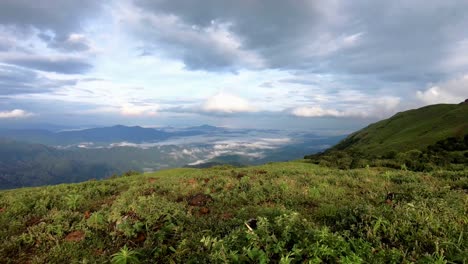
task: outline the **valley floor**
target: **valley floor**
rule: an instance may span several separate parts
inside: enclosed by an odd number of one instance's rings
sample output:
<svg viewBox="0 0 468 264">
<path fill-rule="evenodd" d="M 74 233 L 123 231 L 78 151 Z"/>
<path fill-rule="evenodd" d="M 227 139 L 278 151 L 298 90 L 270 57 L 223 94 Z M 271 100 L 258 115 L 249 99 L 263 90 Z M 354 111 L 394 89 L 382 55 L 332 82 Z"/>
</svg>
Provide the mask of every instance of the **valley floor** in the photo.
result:
<svg viewBox="0 0 468 264">
<path fill-rule="evenodd" d="M 0 262 L 12 263 L 261 263 L 465 263 L 468 258 L 468 217 L 468 171 L 419 173 L 383 168 L 340 170 L 321 167 L 302 161 L 296 161 L 243 168 L 217 167 L 206 169 L 176 169 L 99 181 L 43 187 L 17 189 L 0 192 Z"/>
</svg>

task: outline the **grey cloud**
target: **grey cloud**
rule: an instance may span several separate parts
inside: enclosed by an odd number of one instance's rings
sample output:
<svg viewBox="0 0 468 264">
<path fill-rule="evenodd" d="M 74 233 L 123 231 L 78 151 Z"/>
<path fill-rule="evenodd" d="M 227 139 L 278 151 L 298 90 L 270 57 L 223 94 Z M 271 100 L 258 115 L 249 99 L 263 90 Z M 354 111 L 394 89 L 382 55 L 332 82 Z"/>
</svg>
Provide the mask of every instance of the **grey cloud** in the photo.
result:
<svg viewBox="0 0 468 264">
<path fill-rule="evenodd" d="M 9 50 L 13 47 L 13 43 L 10 41 L 6 39 L 4 39 L 0 37 L 0 52 L 4 51 L 8 51 Z"/>
<path fill-rule="evenodd" d="M 158 15 L 175 15 L 186 25 L 188 30 L 195 28 L 202 31 L 217 25 L 227 24 L 229 31 L 240 38 L 241 42 L 240 51 L 251 51 L 257 53 L 265 58 L 283 57 L 282 50 L 298 44 L 298 40 L 315 25 L 318 18 L 318 9 L 307 1 L 298 1 L 293 4 L 283 0 L 265 1 L 217 1 L 213 0 L 205 1 L 161 1 L 137 0 L 136 4 L 145 12 L 149 10 Z M 194 42 L 184 37 L 175 39 L 171 38 L 162 40 L 186 48 L 186 52 L 178 55 L 190 69 L 199 69 L 215 71 L 222 69 L 230 69 L 238 67 L 253 67 L 242 61 L 238 62 L 243 53 L 229 53 L 209 42 Z M 160 36 L 156 39 L 161 40 Z"/>
<path fill-rule="evenodd" d="M 37 93 L 46 93 L 51 92 L 65 86 L 75 85 L 77 82 L 77 80 L 53 80 L 42 76 L 36 72 L 28 69 L 13 66 L 9 65 L 0 64 L 0 95 L 32 94 Z"/>
<path fill-rule="evenodd" d="M 275 85 L 271 82 L 265 82 L 261 84 L 260 83 L 259 87 L 266 88 L 273 88 L 274 86 Z"/>
<path fill-rule="evenodd" d="M 101 9 L 103 1 L 87 0 L 82 0 L 78 1 L 72 0 L 43 0 L 39 1 L 19 0 L 2 0 L 0 4 L 0 24 L 11 25 L 23 28 L 36 28 L 42 30 L 52 30 L 56 35 L 65 36 L 72 32 L 79 31 L 86 19 L 95 16 Z"/>
<path fill-rule="evenodd" d="M 445 78 L 460 70 L 444 67 L 448 54 L 458 41 L 468 38 L 468 19 L 468 2 L 463 0 L 453 1 L 413 1 L 409 2 L 391 1 L 330 1 L 326 3 L 314 3 L 310 1 L 251 1 L 245 0 L 225 2 L 213 0 L 205 1 L 135 0 L 136 5 L 157 15 L 173 15 L 185 23 L 188 27 L 205 29 L 217 23 L 227 23 L 230 31 L 241 39 L 240 49 L 258 55 L 265 63 L 262 67 L 321 73 L 376 76 L 386 82 L 408 82 L 420 84 Z M 214 70 L 237 65 L 236 54 L 225 53 L 222 49 L 218 52 L 209 44 L 198 45 L 188 41 L 179 41 L 169 38 L 164 41 L 186 48 L 187 53 L 178 56 L 192 69 Z"/>
<path fill-rule="evenodd" d="M 17 65 L 23 67 L 29 68 L 37 70 L 67 74 L 73 74 L 84 73 L 89 71 L 93 66 L 83 59 L 75 57 L 57 57 L 49 56 L 19 55 L 9 55 L 11 56 L 0 57 L 0 60 L 5 63 Z"/>
<path fill-rule="evenodd" d="M 72 35 L 66 36 L 68 37 L 60 36 L 58 37 L 49 35 L 42 32 L 38 34 L 38 37 L 48 44 L 48 47 L 66 52 L 81 52 L 90 50 L 90 46 L 86 38 L 82 37 L 78 37 L 73 40 Z"/>
<path fill-rule="evenodd" d="M 288 78 L 290 79 L 285 79 L 279 80 L 279 82 L 284 83 L 290 83 L 304 85 L 317 85 L 318 83 L 317 81 L 305 79 L 297 78 Z"/>
</svg>

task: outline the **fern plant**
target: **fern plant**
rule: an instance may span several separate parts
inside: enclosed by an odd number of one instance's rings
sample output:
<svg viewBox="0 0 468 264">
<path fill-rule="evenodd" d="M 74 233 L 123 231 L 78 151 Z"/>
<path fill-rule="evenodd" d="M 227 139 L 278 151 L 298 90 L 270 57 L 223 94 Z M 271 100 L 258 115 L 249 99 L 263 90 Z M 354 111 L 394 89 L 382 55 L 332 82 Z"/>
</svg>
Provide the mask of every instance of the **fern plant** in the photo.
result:
<svg viewBox="0 0 468 264">
<path fill-rule="evenodd" d="M 65 201 L 68 208 L 72 210 L 76 210 L 78 207 L 80 203 L 82 197 L 80 196 L 82 195 L 74 194 L 70 194 L 65 197 Z"/>
<path fill-rule="evenodd" d="M 127 249 L 129 248 L 125 245 L 120 251 L 112 255 L 112 260 L 110 261 L 114 264 L 135 264 L 140 263 L 138 258 L 139 254 L 139 253 L 133 250 Z"/>
</svg>

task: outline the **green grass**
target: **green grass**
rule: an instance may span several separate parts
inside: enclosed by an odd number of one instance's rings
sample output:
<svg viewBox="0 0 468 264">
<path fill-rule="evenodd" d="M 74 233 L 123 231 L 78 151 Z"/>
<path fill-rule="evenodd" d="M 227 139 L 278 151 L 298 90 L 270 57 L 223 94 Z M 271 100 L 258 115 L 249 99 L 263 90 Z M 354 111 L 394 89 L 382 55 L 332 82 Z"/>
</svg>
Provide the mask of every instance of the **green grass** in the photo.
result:
<svg viewBox="0 0 468 264">
<path fill-rule="evenodd" d="M 106 180 L 44 187 L 0 191 L 0 262 L 5 263 L 269 263 L 464 263 L 468 257 L 467 170 L 457 172 L 441 171 L 420 173 L 380 168 L 370 168 L 345 171 L 321 167 L 300 161 L 241 168 L 217 167 L 206 169 L 176 169 Z M 190 206 L 190 198 L 197 194 L 209 195 L 205 205 Z"/>
<path fill-rule="evenodd" d="M 463 136 L 468 133 L 468 104 L 441 104 L 437 105 L 432 105 L 417 109 L 399 113 L 388 119 L 380 121 L 354 133 L 334 147 L 330 150 L 347 150 L 352 148 L 366 154 L 375 155 L 382 155 L 390 151 L 402 152 L 414 149 L 422 150 L 426 147 L 446 138 L 451 137 Z"/>
</svg>

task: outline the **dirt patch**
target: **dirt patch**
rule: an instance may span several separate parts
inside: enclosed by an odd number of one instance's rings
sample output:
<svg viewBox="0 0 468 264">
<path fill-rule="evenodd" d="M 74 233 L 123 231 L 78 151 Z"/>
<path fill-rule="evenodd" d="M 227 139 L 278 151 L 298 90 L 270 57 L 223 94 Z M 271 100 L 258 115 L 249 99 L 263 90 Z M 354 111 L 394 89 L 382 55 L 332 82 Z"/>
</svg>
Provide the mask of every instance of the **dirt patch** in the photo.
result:
<svg viewBox="0 0 468 264">
<path fill-rule="evenodd" d="M 89 211 L 85 211 L 84 216 L 85 219 L 89 219 L 90 215 L 91 217 L 91 212 Z"/>
<path fill-rule="evenodd" d="M 85 233 L 82 231 L 75 231 L 70 233 L 65 237 L 65 241 L 74 242 L 79 242 L 83 240 L 85 236 Z"/>
<path fill-rule="evenodd" d="M 197 180 L 194 178 L 190 178 L 192 179 L 188 179 L 187 183 L 191 185 L 193 185 L 197 184 Z"/>
<path fill-rule="evenodd" d="M 248 175 L 246 174 L 248 173 L 243 172 L 239 172 L 235 174 L 235 177 L 238 179 L 240 179 Z"/>
<path fill-rule="evenodd" d="M 232 213 L 224 213 L 221 215 L 221 219 L 226 220 L 232 219 L 234 216 Z"/>
<path fill-rule="evenodd" d="M 31 218 L 26 221 L 26 226 L 30 227 L 38 224 L 43 220 L 40 217 L 36 216 L 32 216 Z"/>
<path fill-rule="evenodd" d="M 199 211 L 200 213 L 200 214 L 204 215 L 205 214 L 209 214 L 210 213 L 210 209 L 206 207 L 201 207 Z"/>
<path fill-rule="evenodd" d="M 105 251 L 102 249 L 97 249 L 93 251 L 93 254 L 96 256 L 101 256 L 105 254 Z"/>
<path fill-rule="evenodd" d="M 148 181 L 150 183 L 154 183 L 158 180 L 155 178 L 149 178 Z"/>
<path fill-rule="evenodd" d="M 6 208 L 0 208 L 0 213 L 2 213 L 6 211 Z"/>
<path fill-rule="evenodd" d="M 254 170 L 254 173 L 257 174 L 263 174 L 261 175 L 266 174 L 269 173 L 265 170 Z"/>
<path fill-rule="evenodd" d="M 137 237 L 133 239 L 133 242 L 136 243 L 143 243 L 146 239 L 146 237 L 145 233 L 141 232 L 142 233 L 138 233 Z"/>
<path fill-rule="evenodd" d="M 156 189 L 154 188 L 147 188 L 149 189 L 145 189 L 142 193 L 143 195 L 148 196 L 156 192 Z"/>
<path fill-rule="evenodd" d="M 205 206 L 207 203 L 212 202 L 213 202 L 213 198 L 209 195 L 199 193 L 190 197 L 188 200 L 188 204 L 192 206 Z"/>
</svg>

